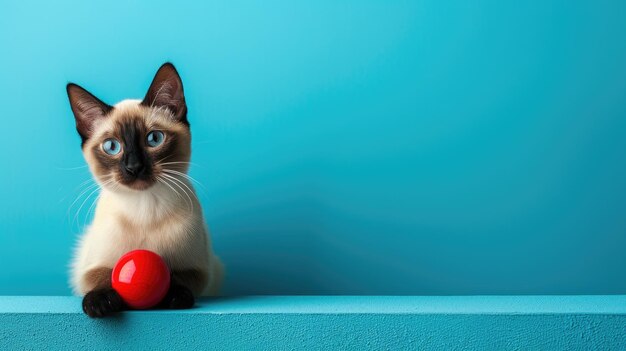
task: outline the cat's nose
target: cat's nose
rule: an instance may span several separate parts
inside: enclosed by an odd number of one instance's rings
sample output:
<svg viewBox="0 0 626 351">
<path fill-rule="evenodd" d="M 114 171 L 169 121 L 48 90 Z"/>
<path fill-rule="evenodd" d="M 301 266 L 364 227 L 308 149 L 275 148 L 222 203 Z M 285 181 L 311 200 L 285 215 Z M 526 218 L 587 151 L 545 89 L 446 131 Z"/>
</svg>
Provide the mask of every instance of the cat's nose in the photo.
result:
<svg viewBox="0 0 626 351">
<path fill-rule="evenodd" d="M 138 175 L 143 171 L 144 167 L 143 163 L 135 161 L 136 162 L 130 162 L 125 164 L 124 166 L 126 171 L 130 174 L 134 176 Z"/>
</svg>

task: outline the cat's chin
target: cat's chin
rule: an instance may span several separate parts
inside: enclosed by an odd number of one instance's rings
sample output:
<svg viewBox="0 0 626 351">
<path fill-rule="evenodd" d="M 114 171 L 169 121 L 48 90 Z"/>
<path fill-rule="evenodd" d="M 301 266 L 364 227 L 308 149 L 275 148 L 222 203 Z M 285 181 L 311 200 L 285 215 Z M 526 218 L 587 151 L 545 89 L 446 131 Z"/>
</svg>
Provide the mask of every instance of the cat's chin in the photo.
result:
<svg viewBox="0 0 626 351">
<path fill-rule="evenodd" d="M 123 186 L 127 189 L 134 191 L 143 191 L 147 190 L 153 186 L 156 182 L 151 180 L 136 180 L 129 183 L 122 183 Z"/>
</svg>

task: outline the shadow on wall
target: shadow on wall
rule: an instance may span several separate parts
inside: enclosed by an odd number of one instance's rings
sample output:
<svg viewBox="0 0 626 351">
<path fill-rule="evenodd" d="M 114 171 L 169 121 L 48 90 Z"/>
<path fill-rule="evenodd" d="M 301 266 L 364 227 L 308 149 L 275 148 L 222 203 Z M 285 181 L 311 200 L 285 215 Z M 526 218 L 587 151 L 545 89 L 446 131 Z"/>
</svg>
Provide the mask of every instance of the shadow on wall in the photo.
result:
<svg viewBox="0 0 626 351">
<path fill-rule="evenodd" d="M 209 181 L 212 175 L 203 174 L 202 168 L 194 176 L 211 185 L 210 199 L 200 193 L 216 251 L 226 266 L 226 278 L 223 293 L 230 296 L 247 295 L 322 295 L 371 293 L 371 284 L 366 283 L 371 273 L 371 267 L 376 265 L 370 253 L 377 248 L 359 242 L 360 233 L 355 233 L 355 218 L 346 221 L 336 218 L 338 211 L 328 206 L 329 189 L 324 186 L 323 176 L 311 161 L 306 167 L 303 160 L 266 171 L 241 172 L 227 184 L 219 184 Z M 364 249 L 363 255 L 355 256 L 354 250 Z M 346 231 L 337 228 L 338 221 Z M 357 218 L 356 222 L 363 222 L 362 218 Z M 363 235 L 372 237 L 371 232 Z"/>
<path fill-rule="evenodd" d="M 212 226 L 214 233 L 219 231 L 218 253 L 226 265 L 226 281 L 224 294 L 229 295 L 282 295 L 294 294 L 299 295 L 311 294 L 319 291 L 324 279 L 316 254 L 320 249 L 320 244 L 316 237 L 322 230 L 320 219 L 316 212 L 317 206 L 311 199 L 291 197 L 270 204 L 249 206 L 245 209 L 235 211 L 227 217 L 217 218 Z M 248 199 L 249 204 L 256 199 Z"/>
<path fill-rule="evenodd" d="M 426 251 L 450 244 L 444 236 L 438 244 L 422 245 L 422 239 L 416 232 L 422 230 L 414 225 L 409 228 L 382 216 L 367 216 L 329 205 L 328 196 L 342 196 L 325 187 L 318 179 L 324 179 L 313 168 L 296 176 L 288 170 L 282 169 L 263 176 L 257 174 L 232 183 L 230 187 L 215 186 L 221 194 L 212 194 L 214 199 L 228 199 L 228 202 L 212 202 L 205 198 L 203 202 L 216 252 L 220 256 L 226 267 L 226 279 L 223 293 L 230 296 L 249 295 L 349 295 L 376 294 L 385 295 L 446 293 L 442 288 L 439 272 L 422 260 L 431 260 L 439 253 Z"/>
</svg>

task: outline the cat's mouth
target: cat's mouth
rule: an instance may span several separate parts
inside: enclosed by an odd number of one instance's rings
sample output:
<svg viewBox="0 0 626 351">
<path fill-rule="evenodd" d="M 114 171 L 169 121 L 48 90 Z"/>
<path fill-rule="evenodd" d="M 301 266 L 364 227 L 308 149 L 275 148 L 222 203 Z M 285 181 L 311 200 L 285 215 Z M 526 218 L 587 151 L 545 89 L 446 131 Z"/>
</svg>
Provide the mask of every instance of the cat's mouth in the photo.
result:
<svg viewBox="0 0 626 351">
<path fill-rule="evenodd" d="M 129 180 L 121 180 L 120 183 L 124 186 L 133 190 L 140 191 L 146 190 L 152 186 L 156 183 L 156 181 L 152 179 L 148 179 L 136 178 L 137 179 Z"/>
</svg>

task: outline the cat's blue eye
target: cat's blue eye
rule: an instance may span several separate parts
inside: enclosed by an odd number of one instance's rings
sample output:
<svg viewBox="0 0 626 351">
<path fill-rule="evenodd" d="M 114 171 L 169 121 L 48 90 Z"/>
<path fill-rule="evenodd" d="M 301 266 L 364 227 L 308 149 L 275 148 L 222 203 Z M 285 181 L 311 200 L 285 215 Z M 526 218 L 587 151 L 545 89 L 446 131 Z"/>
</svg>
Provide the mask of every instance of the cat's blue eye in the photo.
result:
<svg viewBox="0 0 626 351">
<path fill-rule="evenodd" d="M 155 130 L 148 133 L 147 138 L 147 144 L 151 147 L 155 147 L 160 145 L 163 143 L 165 135 L 162 131 Z"/>
<path fill-rule="evenodd" d="M 121 145 L 119 141 L 115 139 L 109 138 L 111 139 L 106 139 L 102 144 L 102 148 L 104 152 L 110 155 L 117 155 L 121 150 Z"/>
</svg>

